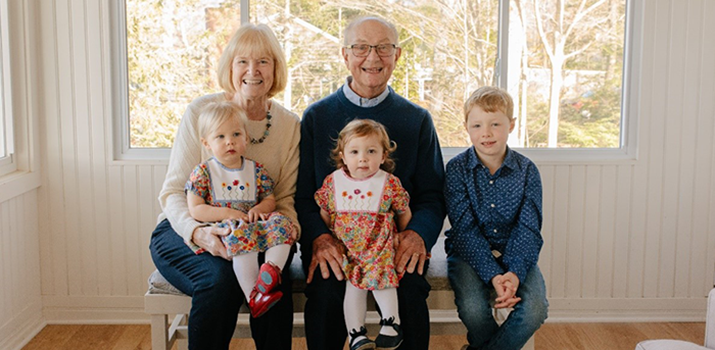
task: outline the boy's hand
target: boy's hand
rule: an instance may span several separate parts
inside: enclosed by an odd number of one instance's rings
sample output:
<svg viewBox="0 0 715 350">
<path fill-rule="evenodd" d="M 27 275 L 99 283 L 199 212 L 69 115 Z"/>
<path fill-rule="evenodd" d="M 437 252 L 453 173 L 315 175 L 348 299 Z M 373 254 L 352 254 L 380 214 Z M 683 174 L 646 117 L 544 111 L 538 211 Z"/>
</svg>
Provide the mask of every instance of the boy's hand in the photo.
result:
<svg viewBox="0 0 715 350">
<path fill-rule="evenodd" d="M 516 293 L 519 281 L 515 274 L 509 272 L 503 275 L 497 275 L 492 279 L 492 283 L 498 296 L 495 300 L 494 308 L 510 308 L 517 304 L 522 299 L 516 296 Z M 515 281 L 516 285 L 512 282 Z"/>
<path fill-rule="evenodd" d="M 515 294 L 520 284 L 520 281 L 518 277 L 512 272 L 508 272 L 501 276 L 503 280 L 511 282 L 513 288 Z"/>
</svg>

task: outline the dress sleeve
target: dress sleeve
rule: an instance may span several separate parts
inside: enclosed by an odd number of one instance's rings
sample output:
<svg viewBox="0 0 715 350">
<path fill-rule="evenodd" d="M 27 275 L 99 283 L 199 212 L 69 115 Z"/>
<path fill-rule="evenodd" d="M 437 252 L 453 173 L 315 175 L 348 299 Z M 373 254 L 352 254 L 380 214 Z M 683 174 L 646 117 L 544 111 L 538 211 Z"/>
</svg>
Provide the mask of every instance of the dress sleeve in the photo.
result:
<svg viewBox="0 0 715 350">
<path fill-rule="evenodd" d="M 390 191 L 392 195 L 392 203 L 391 208 L 397 213 L 401 213 L 408 209 L 409 207 L 410 196 L 403 186 L 401 184 L 400 180 L 395 176 L 390 174 L 389 177 L 388 184 Z"/>
<path fill-rule="evenodd" d="M 207 166 L 203 163 L 194 168 L 187 181 L 185 186 L 185 190 L 187 193 L 190 192 L 196 195 L 205 199 L 207 198 L 210 191 L 209 189 L 210 181 L 206 167 Z"/>
<path fill-rule="evenodd" d="M 314 196 L 315 200 L 319 207 L 327 212 L 332 214 L 335 210 L 334 201 L 334 196 L 333 175 L 329 174 L 325 179 L 321 188 L 317 190 Z"/>
<path fill-rule="evenodd" d="M 260 164 L 256 162 L 256 184 L 258 193 L 258 197 L 259 201 L 273 194 L 273 189 L 274 183 L 272 179 L 269 175 L 264 167 Z"/>
</svg>

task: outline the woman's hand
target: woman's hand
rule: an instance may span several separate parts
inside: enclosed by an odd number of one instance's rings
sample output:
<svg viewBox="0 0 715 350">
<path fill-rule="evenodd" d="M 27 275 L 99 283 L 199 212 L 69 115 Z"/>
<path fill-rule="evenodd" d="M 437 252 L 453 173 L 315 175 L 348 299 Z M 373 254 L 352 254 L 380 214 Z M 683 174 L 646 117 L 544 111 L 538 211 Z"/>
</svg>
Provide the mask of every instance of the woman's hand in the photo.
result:
<svg viewBox="0 0 715 350">
<path fill-rule="evenodd" d="M 227 236 L 231 231 L 227 228 L 221 228 L 213 226 L 203 226 L 195 229 L 192 235 L 192 241 L 211 255 L 221 257 L 227 260 L 230 260 L 226 248 L 219 237 Z"/>
</svg>

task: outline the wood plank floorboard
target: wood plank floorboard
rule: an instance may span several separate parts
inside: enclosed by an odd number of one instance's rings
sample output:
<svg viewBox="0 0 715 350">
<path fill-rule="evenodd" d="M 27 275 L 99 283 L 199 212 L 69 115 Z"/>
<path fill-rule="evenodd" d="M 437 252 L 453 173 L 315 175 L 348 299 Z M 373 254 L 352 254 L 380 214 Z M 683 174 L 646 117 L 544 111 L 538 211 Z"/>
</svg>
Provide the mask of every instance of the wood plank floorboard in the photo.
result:
<svg viewBox="0 0 715 350">
<path fill-rule="evenodd" d="M 546 323 L 536 334 L 535 344 L 536 350 L 633 350 L 638 342 L 648 339 L 676 339 L 688 341 L 701 345 L 704 338 L 704 323 Z M 150 326 L 146 325 L 48 325 L 21 350 L 95 350 L 99 349 L 122 350 L 151 350 Z M 464 335 L 431 336 L 430 343 L 430 350 L 459 350 L 466 340 Z M 251 339 L 233 339 L 229 350 L 244 350 L 255 349 Z M 293 341 L 293 350 L 307 350 L 305 339 L 296 337 Z"/>
</svg>

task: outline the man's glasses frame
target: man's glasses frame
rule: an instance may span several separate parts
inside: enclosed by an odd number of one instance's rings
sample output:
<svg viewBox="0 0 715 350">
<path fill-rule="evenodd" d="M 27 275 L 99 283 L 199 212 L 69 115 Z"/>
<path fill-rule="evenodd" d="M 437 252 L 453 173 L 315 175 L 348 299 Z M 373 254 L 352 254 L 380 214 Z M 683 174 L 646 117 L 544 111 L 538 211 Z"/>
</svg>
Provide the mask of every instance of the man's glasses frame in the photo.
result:
<svg viewBox="0 0 715 350">
<path fill-rule="evenodd" d="M 354 56 L 359 57 L 367 57 L 374 48 L 379 57 L 388 57 L 393 55 L 398 47 L 394 44 L 380 44 L 376 45 L 360 44 L 355 44 L 345 47 L 348 49 L 350 49 Z"/>
</svg>

